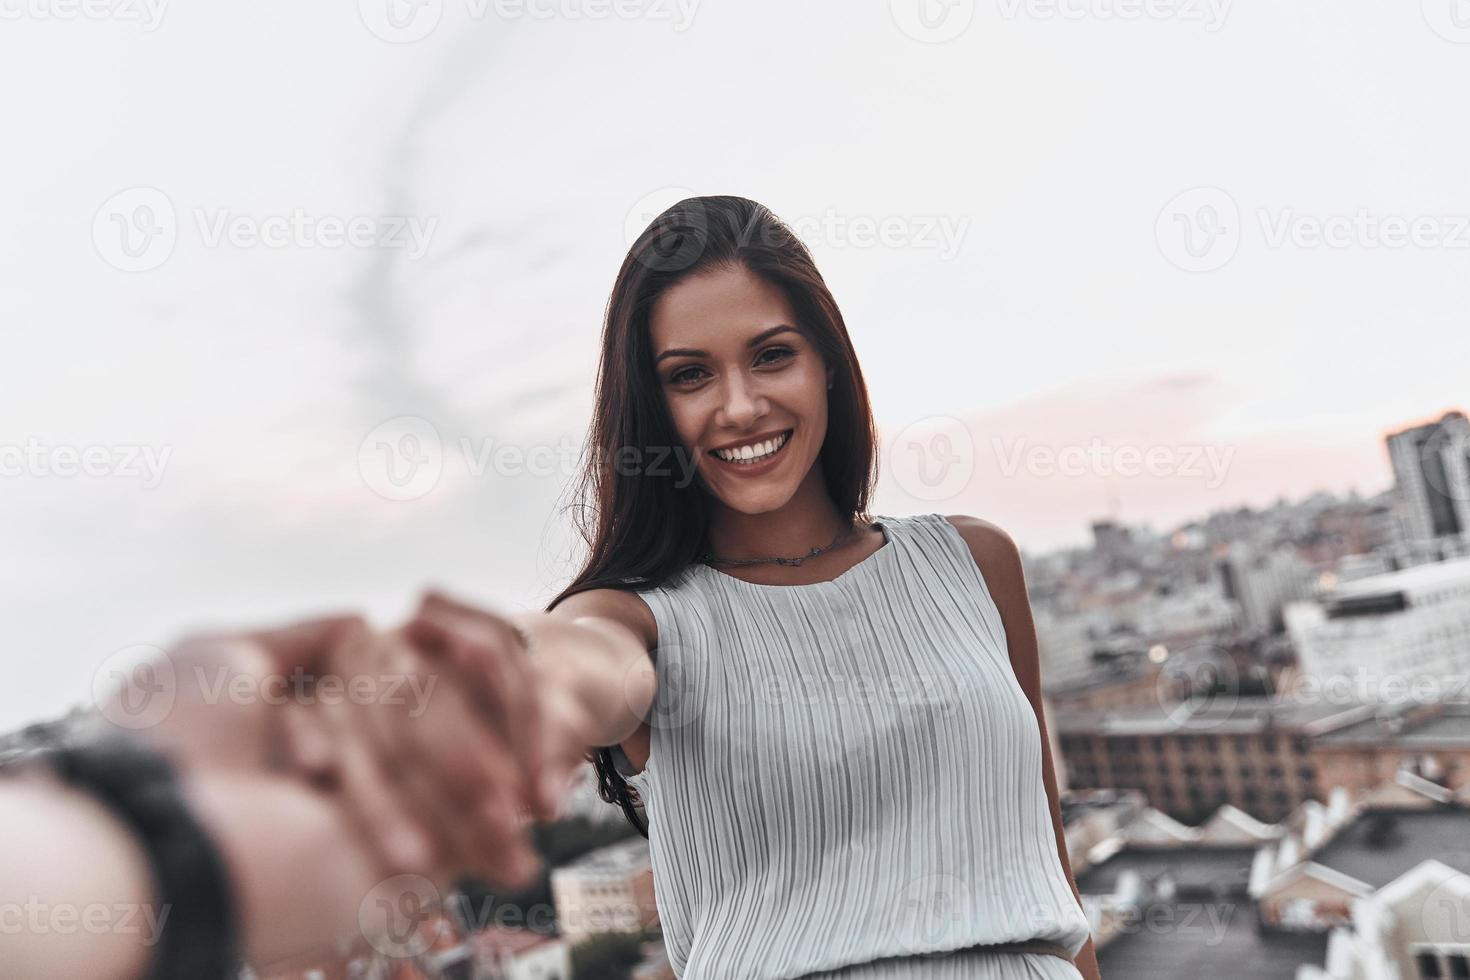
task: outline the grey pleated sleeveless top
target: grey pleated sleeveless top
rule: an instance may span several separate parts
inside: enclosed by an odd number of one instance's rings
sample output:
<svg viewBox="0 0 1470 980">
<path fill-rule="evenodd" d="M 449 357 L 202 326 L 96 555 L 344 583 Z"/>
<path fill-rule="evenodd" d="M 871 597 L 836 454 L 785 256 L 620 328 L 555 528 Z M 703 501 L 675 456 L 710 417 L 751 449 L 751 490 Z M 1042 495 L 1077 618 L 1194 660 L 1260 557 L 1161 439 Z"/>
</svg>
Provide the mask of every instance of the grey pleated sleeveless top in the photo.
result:
<svg viewBox="0 0 1470 980">
<path fill-rule="evenodd" d="M 657 906 L 674 974 L 686 980 L 788 980 L 894 957 L 899 965 L 970 946 L 1036 938 L 1058 941 L 1075 957 L 1090 933 L 1061 865 L 1043 781 L 1039 726 L 1011 668 L 1000 613 L 962 536 L 941 514 L 877 519 L 887 541 L 877 551 L 832 581 L 796 586 L 750 584 L 704 564 L 693 564 L 663 586 L 641 592 L 657 620 L 657 692 L 649 715 L 650 761 L 627 780 L 645 803 Z M 1076 976 L 1070 962 L 1040 954 L 1024 954 L 1068 972 L 994 973 L 998 976 Z M 941 973 L 938 967 L 903 976 L 983 976 L 982 972 Z"/>
</svg>

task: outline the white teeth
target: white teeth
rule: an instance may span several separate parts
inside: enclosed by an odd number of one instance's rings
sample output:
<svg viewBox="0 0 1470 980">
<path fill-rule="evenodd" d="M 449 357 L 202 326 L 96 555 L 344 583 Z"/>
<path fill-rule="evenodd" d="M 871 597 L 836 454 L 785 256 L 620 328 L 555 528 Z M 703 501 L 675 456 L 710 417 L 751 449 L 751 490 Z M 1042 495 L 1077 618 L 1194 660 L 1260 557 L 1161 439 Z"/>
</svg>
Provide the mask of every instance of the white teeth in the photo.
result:
<svg viewBox="0 0 1470 980">
<path fill-rule="evenodd" d="M 774 453 L 782 447 L 789 437 L 788 433 L 758 444 L 753 444 L 729 450 L 714 450 L 715 455 L 726 461 L 735 462 L 748 462 L 762 459 Z"/>
</svg>

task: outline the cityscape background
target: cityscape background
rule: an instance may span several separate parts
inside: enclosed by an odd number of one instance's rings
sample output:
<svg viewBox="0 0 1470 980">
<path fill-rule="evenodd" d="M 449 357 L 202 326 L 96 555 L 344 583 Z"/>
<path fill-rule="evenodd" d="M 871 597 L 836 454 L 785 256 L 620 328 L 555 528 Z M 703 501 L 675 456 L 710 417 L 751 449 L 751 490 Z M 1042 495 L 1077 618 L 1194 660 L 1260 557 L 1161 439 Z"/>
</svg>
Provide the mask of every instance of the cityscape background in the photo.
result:
<svg viewBox="0 0 1470 980">
<path fill-rule="evenodd" d="M 1470 13 L 1456 0 L 1359 9 L 1322 2 L 1238 6 L 1226 0 L 919 0 L 864 4 L 646 0 L 623 4 L 431 0 L 236 9 L 122 1 L 85 8 L 27 0 L 6 7 L 0 50 L 4 127 L 0 390 L 0 614 L 10 633 L 0 730 L 18 732 L 84 704 L 109 657 L 207 625 L 253 624 L 351 608 L 391 624 L 430 583 L 504 610 L 540 606 L 570 577 L 577 552 L 562 510 L 589 414 L 602 306 L 630 237 L 664 206 L 692 193 L 739 193 L 767 204 L 803 234 L 840 303 L 863 365 L 884 442 L 876 514 L 976 514 L 1005 528 L 1024 549 L 1072 856 L 1106 976 L 1458 977 L 1468 954 L 1470 675 L 1469 201 L 1464 174 L 1470 136 L 1453 111 L 1470 78 Z M 610 956 L 662 971 L 646 858 L 612 809 L 585 793 L 578 820 L 538 843 L 556 860 L 541 893 L 476 906 L 547 910 L 553 934 L 441 931 L 423 967 L 543 978 L 571 970 L 573 942 L 614 934 Z M 1219 932 L 1136 927 L 1147 910 L 1218 914 Z M 277 972 L 308 976 L 386 969 L 379 950 Z"/>
</svg>

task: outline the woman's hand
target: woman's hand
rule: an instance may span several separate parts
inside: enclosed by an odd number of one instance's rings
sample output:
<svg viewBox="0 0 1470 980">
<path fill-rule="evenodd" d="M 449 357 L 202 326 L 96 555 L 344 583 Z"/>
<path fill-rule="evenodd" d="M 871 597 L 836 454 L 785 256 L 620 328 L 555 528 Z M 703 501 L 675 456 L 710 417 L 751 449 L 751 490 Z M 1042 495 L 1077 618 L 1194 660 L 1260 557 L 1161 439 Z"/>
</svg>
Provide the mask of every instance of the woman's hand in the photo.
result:
<svg viewBox="0 0 1470 980">
<path fill-rule="evenodd" d="M 360 624 L 340 630 L 307 694 L 311 707 L 282 713 L 288 732 L 285 754 L 300 773 L 321 785 L 336 787 L 387 869 L 406 872 L 432 868 L 447 879 L 469 872 L 510 889 L 530 884 L 541 867 L 524 829 L 531 818 L 552 819 L 593 735 L 570 682 L 545 671 L 529 656 L 513 621 L 430 592 L 404 627 L 379 635 Z M 328 681 L 359 696 L 329 700 L 320 694 Z"/>
<path fill-rule="evenodd" d="M 524 833 L 526 824 L 539 805 L 531 778 L 536 770 L 535 701 L 527 684 L 512 670 L 486 671 L 491 654 L 447 627 L 439 630 L 416 621 L 408 626 L 342 646 L 334 654 L 334 669 L 375 696 L 324 705 L 319 726 L 302 725 L 294 734 L 293 758 L 313 777 L 334 780 L 391 867 L 405 871 L 433 865 L 449 876 L 471 872 L 509 888 L 528 885 L 541 866 Z"/>
<path fill-rule="evenodd" d="M 587 748 L 595 742 L 592 720 L 576 694 L 573 678 L 547 669 L 527 650 L 519 623 L 544 613 L 505 617 L 457 601 L 437 592 L 429 592 L 403 632 L 430 655 L 445 659 L 469 684 L 468 693 L 487 724 L 477 733 L 481 751 L 491 752 L 496 746 L 508 747 L 519 768 L 519 776 L 535 816 L 549 820 L 556 815 L 571 778 L 584 761 Z"/>
</svg>

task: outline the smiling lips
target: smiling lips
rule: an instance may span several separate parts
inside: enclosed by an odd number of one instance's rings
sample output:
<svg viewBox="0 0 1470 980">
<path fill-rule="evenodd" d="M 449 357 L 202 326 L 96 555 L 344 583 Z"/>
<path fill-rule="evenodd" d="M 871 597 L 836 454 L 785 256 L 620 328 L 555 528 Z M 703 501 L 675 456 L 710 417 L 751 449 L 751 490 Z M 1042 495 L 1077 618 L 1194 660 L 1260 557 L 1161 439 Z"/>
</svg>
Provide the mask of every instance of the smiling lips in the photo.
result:
<svg viewBox="0 0 1470 980">
<path fill-rule="evenodd" d="M 739 466 L 747 466 L 762 463 L 774 457 L 789 441 L 793 431 L 789 429 L 777 436 L 763 441 L 732 448 L 711 450 L 710 454 L 724 462 Z"/>
</svg>

